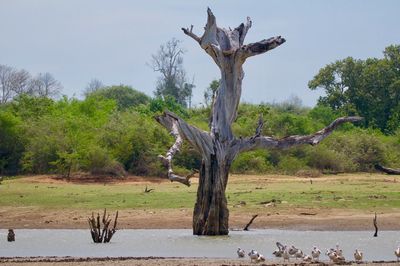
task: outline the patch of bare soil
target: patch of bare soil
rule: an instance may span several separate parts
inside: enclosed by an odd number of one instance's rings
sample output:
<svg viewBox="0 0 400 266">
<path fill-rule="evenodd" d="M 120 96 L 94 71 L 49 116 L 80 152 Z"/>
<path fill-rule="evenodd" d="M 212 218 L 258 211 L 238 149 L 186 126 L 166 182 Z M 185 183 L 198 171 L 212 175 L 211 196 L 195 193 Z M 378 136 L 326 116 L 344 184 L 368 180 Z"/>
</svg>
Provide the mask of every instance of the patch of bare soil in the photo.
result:
<svg viewBox="0 0 400 266">
<path fill-rule="evenodd" d="M 253 223 L 250 228 L 312 230 L 369 230 L 374 231 L 372 222 L 373 214 L 339 210 L 314 210 L 311 216 L 307 210 L 296 209 L 289 212 L 291 213 L 276 213 L 270 214 L 260 213 Z M 88 229 L 87 218 L 91 215 L 91 211 L 85 210 L 56 210 L 42 209 L 30 207 L 2 207 L 0 210 L 0 228 L 31 229 Z M 118 228 L 123 229 L 188 229 L 192 228 L 192 209 L 138 210 L 133 210 L 128 209 L 119 211 Z M 378 215 L 378 224 L 380 230 L 400 230 L 400 213 L 382 213 Z M 252 216 L 251 214 L 232 211 L 230 215 L 230 227 L 233 229 L 242 229 L 248 222 Z"/>
</svg>

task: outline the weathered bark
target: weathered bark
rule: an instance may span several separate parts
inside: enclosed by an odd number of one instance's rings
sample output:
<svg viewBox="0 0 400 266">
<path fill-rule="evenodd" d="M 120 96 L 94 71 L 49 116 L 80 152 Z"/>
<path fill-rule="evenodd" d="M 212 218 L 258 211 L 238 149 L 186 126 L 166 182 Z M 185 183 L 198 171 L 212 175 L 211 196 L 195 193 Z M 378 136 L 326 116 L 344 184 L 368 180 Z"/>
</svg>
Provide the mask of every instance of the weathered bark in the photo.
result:
<svg viewBox="0 0 400 266">
<path fill-rule="evenodd" d="M 194 209 L 193 218 L 193 234 L 198 235 L 224 235 L 228 234 L 229 230 L 228 228 L 229 212 L 227 205 L 227 200 L 225 196 L 225 192 L 228 176 L 228 169 L 221 164 L 219 162 L 215 155 L 211 155 L 208 161 L 203 160 L 200 172 L 199 181 L 199 185 L 197 193 L 197 198 Z"/>
<path fill-rule="evenodd" d="M 189 125 L 176 115 L 168 111 L 156 118 L 158 122 L 168 129 L 175 138 L 175 142 L 165 156 L 159 156 L 168 170 L 168 178 L 172 181 L 178 181 L 190 187 L 190 176 L 184 177 L 174 174 L 172 166 L 172 159 L 179 150 L 184 139 L 202 155 L 202 164 L 199 177 L 199 184 L 193 218 L 193 233 L 197 235 L 221 235 L 228 234 L 228 225 L 229 213 L 225 194 L 230 166 L 237 155 L 241 152 L 259 148 L 287 148 L 295 145 L 304 144 L 316 145 L 342 123 L 358 121 L 360 117 L 351 117 L 339 118 L 327 127 L 309 136 L 292 136 L 281 139 L 276 139 L 261 135 L 263 123 L 261 116 L 254 136 L 250 138 L 236 138 L 233 134 L 231 127 L 236 118 L 241 95 L 242 83 L 244 75 L 242 67 L 247 58 L 264 53 L 284 43 L 285 39 L 280 36 L 265 39 L 255 43 L 244 44 L 245 37 L 252 24 L 250 18 L 234 29 L 219 28 L 216 23 L 216 18 L 209 8 L 207 14 L 207 22 L 203 35 L 200 37 L 193 32 L 193 25 L 188 28 L 182 28 L 183 32 L 197 42 L 214 61 L 220 69 L 221 75 L 220 83 L 213 102 L 210 126 L 210 133 L 206 132 Z"/>
</svg>

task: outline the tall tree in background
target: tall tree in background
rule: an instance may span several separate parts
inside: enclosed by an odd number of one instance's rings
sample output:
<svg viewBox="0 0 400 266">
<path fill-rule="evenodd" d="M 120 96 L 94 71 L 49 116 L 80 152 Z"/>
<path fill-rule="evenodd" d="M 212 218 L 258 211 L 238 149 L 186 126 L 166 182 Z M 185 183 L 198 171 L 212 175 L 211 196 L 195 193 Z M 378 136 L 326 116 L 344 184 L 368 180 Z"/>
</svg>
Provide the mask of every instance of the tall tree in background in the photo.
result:
<svg viewBox="0 0 400 266">
<path fill-rule="evenodd" d="M 174 113 L 167 111 L 162 115 L 157 117 L 157 121 L 170 131 L 175 138 L 175 142 L 165 156 L 160 156 L 168 170 L 168 176 L 171 181 L 177 181 L 189 186 L 190 182 L 189 177 L 183 177 L 175 174 L 172 168 L 172 160 L 175 154 L 180 150 L 183 140 L 187 140 L 191 146 L 199 152 L 202 158 L 196 202 L 193 215 L 193 234 L 198 235 L 228 235 L 228 227 L 229 214 L 225 192 L 228 180 L 228 173 L 233 161 L 239 153 L 261 148 L 287 148 L 301 144 L 307 144 L 316 145 L 326 137 L 343 122 L 358 121 L 360 117 L 345 117 L 339 118 L 323 129 L 314 134 L 303 136 L 290 136 L 280 139 L 262 135 L 263 121 L 261 115 L 254 136 L 247 138 L 238 138 L 233 135 L 232 124 L 236 118 L 241 95 L 242 81 L 244 74 L 242 66 L 248 58 L 264 53 L 284 43 L 285 39 L 280 36 L 262 40 L 255 43 L 244 44 L 245 37 L 252 24 L 250 18 L 244 23 L 233 29 L 217 27 L 215 15 L 208 8 L 207 12 L 208 18 L 203 35 L 199 37 L 192 31 L 193 27 L 182 29 L 184 33 L 196 41 L 214 61 L 221 71 L 221 77 L 211 112 L 210 132 L 206 132 L 188 124 Z"/>
<path fill-rule="evenodd" d="M 60 82 L 55 79 L 52 74 L 51 74 L 47 72 L 45 73 L 39 73 L 36 77 L 31 80 L 30 89 L 31 92 L 35 95 L 37 95 L 43 97 L 53 97 L 58 96 L 61 92 L 62 88 L 63 88 Z"/>
<path fill-rule="evenodd" d="M 30 93 L 30 89 L 29 85 L 31 80 L 30 74 L 25 70 L 17 70 L 11 67 L 4 65 L 0 65 L 0 91 L 1 103 L 5 103 L 9 101 L 14 97 L 18 95 L 26 93 Z"/>
<path fill-rule="evenodd" d="M 162 45 L 156 54 L 152 55 L 152 59 L 150 65 L 155 72 L 159 72 L 162 76 L 158 79 L 155 95 L 160 97 L 171 96 L 180 104 L 187 107 L 191 101 L 193 85 L 194 84 L 187 81 L 186 73 L 183 67 L 183 58 L 184 50 L 180 46 L 180 41 L 176 39 L 173 39 Z"/>
<path fill-rule="evenodd" d="M 206 89 L 204 92 L 204 102 L 207 108 L 213 104 L 217 90 L 219 86 L 219 81 L 215 79 L 214 79 Z"/>
<path fill-rule="evenodd" d="M 382 59 L 372 58 L 364 60 L 357 60 L 350 57 L 332 63 L 319 70 L 318 74 L 309 82 L 309 88 L 313 90 L 320 88 L 324 90 L 326 95 L 319 98 L 319 104 L 329 106 L 333 109 L 347 115 L 362 115 L 365 119 L 365 126 L 378 128 L 385 133 L 394 133 L 400 126 L 400 45 L 393 45 L 386 48 Z"/>
<path fill-rule="evenodd" d="M 84 95 L 87 96 L 92 93 L 100 89 L 105 87 L 103 83 L 99 80 L 95 78 L 88 83 L 84 90 Z"/>
</svg>

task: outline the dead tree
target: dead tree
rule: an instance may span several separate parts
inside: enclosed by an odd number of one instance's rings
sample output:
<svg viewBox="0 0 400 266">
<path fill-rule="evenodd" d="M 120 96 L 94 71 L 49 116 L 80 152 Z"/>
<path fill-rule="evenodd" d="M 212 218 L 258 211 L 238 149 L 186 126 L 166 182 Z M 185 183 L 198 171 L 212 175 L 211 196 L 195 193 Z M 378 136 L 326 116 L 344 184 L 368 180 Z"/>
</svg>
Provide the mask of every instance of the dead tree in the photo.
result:
<svg viewBox="0 0 400 266">
<path fill-rule="evenodd" d="M 386 173 L 390 175 L 400 175 L 400 169 L 396 169 L 385 167 L 379 164 L 376 164 L 375 167 L 375 169 Z"/>
<path fill-rule="evenodd" d="M 210 122 L 210 132 L 206 132 L 188 124 L 174 113 L 167 111 L 156 118 L 159 123 L 169 130 L 175 138 L 175 142 L 165 155 L 160 157 L 168 169 L 168 178 L 172 181 L 177 181 L 189 186 L 190 182 L 189 177 L 183 177 L 175 174 L 172 168 L 172 160 L 175 154 L 180 150 L 183 140 L 188 141 L 190 145 L 202 155 L 202 163 L 200 168 L 199 183 L 193 217 L 193 234 L 198 235 L 228 235 L 228 225 L 229 215 L 225 193 L 229 170 L 233 161 L 239 153 L 261 148 L 288 148 L 302 144 L 308 144 L 315 145 L 331 134 L 333 130 L 343 123 L 359 121 L 361 117 L 343 117 L 337 119 L 325 128 L 313 134 L 304 136 L 290 136 L 280 139 L 262 135 L 263 119 L 260 117 L 254 136 L 245 138 L 238 138 L 234 136 L 231 127 L 236 118 L 242 90 L 242 81 L 244 74 L 242 66 L 248 58 L 264 53 L 275 48 L 284 43 L 285 39 L 280 36 L 269 38 L 254 43 L 244 44 L 245 37 L 252 24 L 250 18 L 244 23 L 233 29 L 219 28 L 216 23 L 216 18 L 209 8 L 207 12 L 208 16 L 204 34 L 200 37 L 193 32 L 193 25 L 189 28 L 182 28 L 183 32 L 197 42 L 213 60 L 220 69 L 221 77 L 212 107 Z"/>
<path fill-rule="evenodd" d="M 99 212 L 96 218 L 92 212 L 92 216 L 88 218 L 88 221 L 92 238 L 95 243 L 107 243 L 109 242 L 116 231 L 118 215 L 118 211 L 117 210 L 116 215 L 114 221 L 113 228 L 110 228 L 110 224 L 112 220 L 109 215 L 106 214 L 106 209 L 104 209 L 104 211 L 103 216 L 101 221 L 103 225 L 103 229 L 102 227 L 101 229 L 100 218 Z"/>
</svg>

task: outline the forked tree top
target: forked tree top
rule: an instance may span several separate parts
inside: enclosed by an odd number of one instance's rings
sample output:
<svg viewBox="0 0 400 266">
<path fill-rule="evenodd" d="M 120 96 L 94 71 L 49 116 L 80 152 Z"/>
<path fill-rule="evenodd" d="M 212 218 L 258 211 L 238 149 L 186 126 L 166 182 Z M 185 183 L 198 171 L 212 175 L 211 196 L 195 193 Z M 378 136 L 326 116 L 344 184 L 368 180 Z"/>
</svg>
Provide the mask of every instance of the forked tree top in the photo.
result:
<svg viewBox="0 0 400 266">
<path fill-rule="evenodd" d="M 209 7 L 207 11 L 208 16 L 206 26 L 205 25 L 203 35 L 200 37 L 193 33 L 193 25 L 189 28 L 182 28 L 183 32 L 198 42 L 201 47 L 210 55 L 219 66 L 222 61 L 220 56 L 227 56 L 235 54 L 237 59 L 243 61 L 248 57 L 266 52 L 284 43 L 285 39 L 280 36 L 264 39 L 258 42 L 245 45 L 244 42 L 246 35 L 252 24 L 251 18 L 247 17 L 246 23 L 242 23 L 237 27 L 233 29 L 228 29 L 217 27 L 216 18 Z"/>
</svg>

